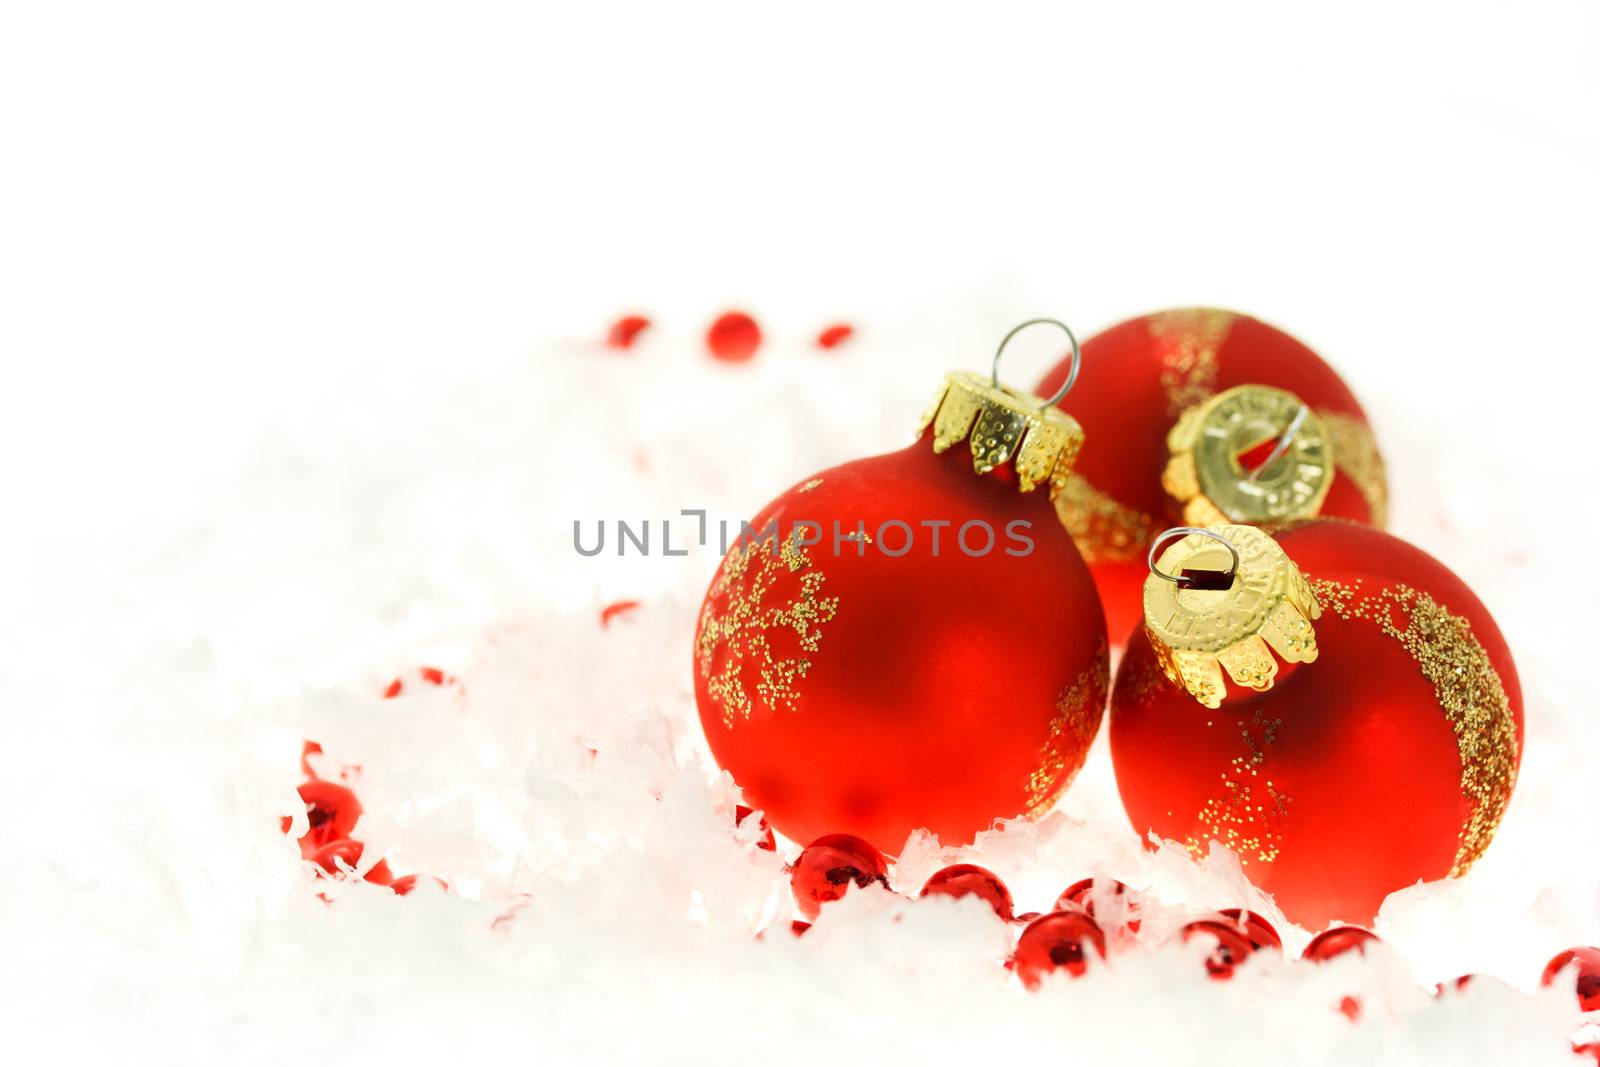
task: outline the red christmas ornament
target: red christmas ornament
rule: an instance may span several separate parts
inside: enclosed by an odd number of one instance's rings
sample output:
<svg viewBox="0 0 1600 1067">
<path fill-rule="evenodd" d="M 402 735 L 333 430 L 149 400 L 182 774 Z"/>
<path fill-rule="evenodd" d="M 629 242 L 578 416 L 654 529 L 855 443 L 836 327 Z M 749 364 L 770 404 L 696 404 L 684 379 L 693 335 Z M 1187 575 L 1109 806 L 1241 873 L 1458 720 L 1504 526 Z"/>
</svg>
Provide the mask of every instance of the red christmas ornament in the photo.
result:
<svg viewBox="0 0 1600 1067">
<path fill-rule="evenodd" d="M 1600 947 L 1575 947 L 1567 950 L 1552 958 L 1546 966 L 1541 977 L 1541 985 L 1550 986 L 1565 972 L 1570 972 L 1567 981 L 1573 986 L 1580 1008 L 1585 1012 L 1600 1010 Z"/>
<path fill-rule="evenodd" d="M 922 889 L 920 896 L 925 897 L 935 894 L 956 897 L 975 895 L 986 901 L 1003 921 L 1010 922 L 1013 918 L 1013 901 L 1008 889 L 998 877 L 983 867 L 970 864 L 959 864 L 946 867 L 932 875 Z"/>
<path fill-rule="evenodd" d="M 1237 966 L 1250 956 L 1255 948 L 1234 923 L 1202 920 L 1187 924 L 1181 931 L 1183 941 L 1212 939 L 1214 946 L 1206 958 L 1205 965 L 1209 977 L 1214 980 L 1226 980 L 1231 978 Z"/>
<path fill-rule="evenodd" d="M 826 349 L 832 349 L 848 339 L 854 332 L 852 327 L 847 324 L 836 324 L 826 328 L 819 334 L 816 343 L 819 348 Z"/>
<path fill-rule="evenodd" d="M 1352 926 L 1340 926 L 1325 930 L 1314 937 L 1303 951 L 1301 959 L 1314 962 L 1322 962 L 1353 951 L 1365 954 L 1367 943 L 1375 943 L 1379 941 L 1377 936 L 1364 928 Z"/>
<path fill-rule="evenodd" d="M 623 349 L 631 348 L 638 334 L 650 325 L 650 320 L 646 317 L 634 315 L 620 317 L 611 327 L 607 339 L 607 345 L 612 348 Z"/>
<path fill-rule="evenodd" d="M 744 362 L 753 358 L 762 340 L 762 334 L 756 321 L 745 313 L 735 311 L 722 314 L 707 331 L 706 342 L 711 354 L 717 359 L 730 362 Z"/>
<path fill-rule="evenodd" d="M 1168 439 L 1181 417 L 1234 387 L 1251 385 L 1286 391 L 1309 408 L 1335 468 L 1324 494 L 1303 501 L 1290 517 L 1330 516 L 1383 526 L 1388 498 L 1384 467 L 1362 409 L 1338 375 L 1310 349 L 1284 332 L 1244 314 L 1190 307 L 1130 319 L 1091 338 L 1083 345 L 1084 383 L 1073 392 L 1073 410 L 1096 447 L 1084 457 L 1056 502 L 1063 522 L 1072 533 L 1100 588 L 1113 640 L 1121 640 L 1139 620 L 1145 553 L 1157 532 L 1181 520 L 1185 506 L 1164 487 L 1163 478 L 1174 456 Z M 1251 415 L 1251 398 L 1264 402 L 1256 415 L 1267 415 L 1283 398 L 1254 394 L 1229 401 L 1213 421 L 1229 430 L 1230 460 L 1266 458 L 1260 449 L 1277 428 Z M 1044 377 L 1038 388 L 1046 395 L 1065 379 L 1069 368 L 1064 361 Z M 1230 521 L 1255 522 L 1238 513 Z"/>
<path fill-rule="evenodd" d="M 1113 693 L 1110 740 L 1119 791 L 1135 828 L 1185 843 L 1199 856 L 1214 839 L 1238 851 L 1247 874 L 1300 925 L 1322 925 L 1335 918 L 1369 921 L 1388 892 L 1417 882 L 1462 873 L 1487 847 L 1511 794 L 1522 749 L 1522 699 L 1510 652 L 1489 614 L 1464 583 L 1425 553 L 1385 533 L 1352 524 L 1318 521 L 1295 525 L 1273 537 L 1243 525 L 1214 527 L 1224 544 L 1194 533 L 1166 549 L 1156 566 L 1178 583 L 1152 575 L 1146 587 L 1146 624 L 1131 637 Z M 1228 544 L 1242 557 L 1235 569 Z"/>
<path fill-rule="evenodd" d="M 830 834 L 817 839 L 803 850 L 790 870 L 791 889 L 798 908 L 810 920 L 816 920 L 823 904 L 842 898 L 852 885 L 863 889 L 875 884 L 888 890 L 887 866 L 881 853 L 869 842 L 849 834 Z"/>
<path fill-rule="evenodd" d="M 1042 916 L 1028 925 L 1020 935 L 1012 960 L 1014 970 L 1027 988 L 1037 990 L 1045 974 L 1062 969 L 1075 978 L 1085 973 L 1091 952 L 1103 960 L 1106 953 L 1105 937 L 1098 924 L 1080 911 L 1059 911 Z"/>
<path fill-rule="evenodd" d="M 778 831 L 798 841 L 842 829 L 896 851 L 912 830 L 927 828 L 947 843 L 965 843 L 1000 819 L 1046 810 L 1082 764 L 1102 713 L 1108 654 L 1102 615 L 1089 575 L 1041 488 L 1059 482 L 1079 444 L 1075 423 L 1039 400 L 971 374 L 955 373 L 924 420 L 921 440 L 902 451 L 848 463 L 805 480 L 765 507 L 723 559 L 701 608 L 693 664 L 697 705 L 711 751 Z"/>
<path fill-rule="evenodd" d="M 775 839 L 765 817 L 758 817 L 757 828 L 762 836 L 756 841 L 757 847 L 769 851 L 776 851 Z M 745 805 L 736 805 L 735 816 L 735 825 L 742 825 L 746 819 L 756 814 L 755 810 Z"/>
<path fill-rule="evenodd" d="M 362 806 L 352 791 L 335 783 L 314 779 L 298 786 L 298 794 L 305 805 L 309 826 L 307 833 L 299 839 L 302 855 L 309 857 L 328 844 L 347 837 L 354 828 L 362 812 Z M 289 833 L 293 820 L 286 816 L 282 821 L 282 832 Z"/>
<path fill-rule="evenodd" d="M 1226 909 L 1218 913 L 1224 918 L 1233 923 L 1239 931 L 1250 943 L 1253 950 L 1260 950 L 1268 947 L 1281 950 L 1282 946 L 1281 938 L 1273 926 L 1263 917 L 1252 911 L 1241 909 Z"/>
</svg>

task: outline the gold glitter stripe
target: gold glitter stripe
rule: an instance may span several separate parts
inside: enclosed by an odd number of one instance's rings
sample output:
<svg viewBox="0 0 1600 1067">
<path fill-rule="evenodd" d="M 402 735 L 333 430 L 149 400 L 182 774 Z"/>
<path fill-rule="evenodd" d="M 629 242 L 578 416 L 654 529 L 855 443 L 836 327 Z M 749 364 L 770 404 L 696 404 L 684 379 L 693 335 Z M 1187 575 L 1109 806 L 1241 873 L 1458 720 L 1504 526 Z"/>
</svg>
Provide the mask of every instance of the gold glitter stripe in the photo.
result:
<svg viewBox="0 0 1600 1067">
<path fill-rule="evenodd" d="M 1518 754 L 1515 719 L 1500 677 L 1466 619 L 1449 611 L 1428 595 L 1401 584 L 1369 596 L 1361 595 L 1359 581 L 1353 585 L 1312 578 L 1311 584 L 1323 606 L 1341 619 L 1367 619 L 1401 644 L 1434 688 L 1439 705 L 1456 735 L 1461 765 L 1461 791 L 1471 808 L 1460 833 L 1460 843 L 1450 875 L 1463 874 L 1488 846 L 1504 814 L 1515 783 Z"/>
<path fill-rule="evenodd" d="M 1028 779 L 1026 817 L 1036 818 L 1045 812 L 1080 770 L 1102 719 L 1109 689 L 1108 645 L 1102 641 L 1095 654 L 1095 665 L 1082 672 L 1062 691 L 1055 704 L 1056 714 L 1050 723 L 1049 734 L 1040 751 L 1040 764 Z"/>
<path fill-rule="evenodd" d="M 1082 474 L 1070 473 L 1063 479 L 1054 500 L 1058 516 L 1087 563 L 1135 561 L 1141 558 L 1151 537 L 1157 532 L 1156 519 L 1125 505 L 1097 489 Z"/>
<path fill-rule="evenodd" d="M 1227 337 L 1236 316 L 1225 310 L 1206 308 L 1185 308 L 1151 315 L 1148 322 L 1149 334 L 1161 350 L 1160 384 L 1166 396 L 1169 415 L 1176 417 L 1189 408 L 1206 400 L 1214 393 L 1218 366 L 1218 350 Z"/>
<path fill-rule="evenodd" d="M 1387 525 L 1388 497 L 1386 468 L 1371 429 L 1361 420 L 1346 414 L 1320 410 L 1316 413 L 1322 420 L 1332 442 L 1335 467 L 1353 482 L 1366 500 L 1371 516 L 1371 524 L 1381 530 Z"/>
</svg>

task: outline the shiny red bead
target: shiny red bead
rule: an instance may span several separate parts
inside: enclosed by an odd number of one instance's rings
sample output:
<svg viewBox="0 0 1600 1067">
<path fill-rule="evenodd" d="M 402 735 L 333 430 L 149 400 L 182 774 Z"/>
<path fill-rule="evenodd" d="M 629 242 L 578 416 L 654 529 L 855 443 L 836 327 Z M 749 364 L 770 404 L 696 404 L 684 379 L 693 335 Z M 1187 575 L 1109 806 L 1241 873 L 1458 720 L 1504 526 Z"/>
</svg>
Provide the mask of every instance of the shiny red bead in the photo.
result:
<svg viewBox="0 0 1600 1067">
<path fill-rule="evenodd" d="M 801 920 L 792 920 L 790 929 L 793 937 L 798 938 L 802 936 L 811 928 L 812 924 Z"/>
<path fill-rule="evenodd" d="M 1061 893 L 1054 906 L 1055 911 L 1081 911 L 1099 923 L 1103 918 L 1097 914 L 1094 901 L 1097 884 L 1102 898 L 1108 895 L 1122 904 L 1124 917 L 1131 912 L 1136 913 L 1135 896 L 1131 895 L 1126 885 L 1115 878 L 1099 878 L 1089 877 L 1074 883 Z M 1141 927 L 1139 919 L 1125 919 L 1124 924 L 1129 932 L 1137 933 Z"/>
<path fill-rule="evenodd" d="M 606 342 L 609 347 L 620 349 L 630 348 L 638 334 L 650 325 L 650 320 L 646 317 L 634 315 L 620 317 L 611 327 Z"/>
<path fill-rule="evenodd" d="M 1353 996 L 1346 995 L 1340 999 L 1339 1010 L 1352 1022 L 1359 1021 L 1361 1010 L 1360 1000 Z"/>
<path fill-rule="evenodd" d="M 1541 985 L 1548 986 L 1554 983 L 1564 970 L 1572 972 L 1567 980 L 1572 982 L 1580 1008 L 1584 1011 L 1600 1010 L 1600 948 L 1586 946 L 1569 949 L 1552 958 L 1543 970 Z"/>
<path fill-rule="evenodd" d="M 848 339 L 854 332 L 850 325 L 841 323 L 829 326 L 820 333 L 816 341 L 817 347 L 824 349 L 832 349 Z"/>
<path fill-rule="evenodd" d="M 1213 980 L 1226 980 L 1231 978 L 1235 970 L 1254 950 L 1252 945 L 1233 923 L 1210 920 L 1202 920 L 1185 925 L 1181 933 L 1184 941 L 1206 938 L 1215 940 L 1215 947 L 1207 957 L 1205 963 L 1208 974 Z"/>
<path fill-rule="evenodd" d="M 364 844 L 355 840 L 347 838 L 330 842 L 314 852 L 309 859 L 330 877 L 348 877 L 349 873 L 358 867 L 364 851 Z M 379 860 L 363 877 L 366 881 L 381 885 L 389 885 L 393 879 L 385 860 Z"/>
<path fill-rule="evenodd" d="M 1053 912 L 1036 919 L 1022 931 L 1013 955 L 1013 969 L 1027 988 L 1037 990 L 1045 974 L 1062 969 L 1074 977 L 1081 976 L 1087 969 L 1091 953 L 1103 959 L 1106 953 L 1105 936 L 1097 923 L 1081 910 Z"/>
<path fill-rule="evenodd" d="M 415 874 L 408 874 L 394 880 L 389 884 L 394 893 L 399 896 L 406 896 L 414 890 L 422 876 Z M 440 878 L 428 876 L 432 882 L 436 884 L 441 891 L 448 892 L 448 884 Z"/>
<path fill-rule="evenodd" d="M 417 674 L 421 681 L 433 686 L 443 686 L 447 684 L 455 684 L 455 678 L 438 668 L 425 666 L 418 669 Z M 400 696 L 405 689 L 401 678 L 395 678 L 386 689 L 383 695 L 385 699 L 392 699 Z"/>
<path fill-rule="evenodd" d="M 744 362 L 753 358 L 762 340 L 762 335 L 759 327 L 753 318 L 741 312 L 728 312 L 719 317 L 711 326 L 706 337 L 706 343 L 712 355 L 717 359 L 730 362 Z"/>
<path fill-rule="evenodd" d="M 823 904 L 842 898 L 853 885 L 862 889 L 875 884 L 888 888 L 886 863 L 881 853 L 869 842 L 850 834 L 831 834 L 818 838 L 803 850 L 791 869 L 791 889 L 797 905 L 806 918 L 816 920 Z"/>
<path fill-rule="evenodd" d="M 775 840 L 772 832 L 764 816 L 758 820 L 758 826 L 761 836 L 756 843 L 757 847 L 769 851 L 776 851 Z M 753 808 L 739 803 L 735 810 L 735 825 L 743 825 L 746 819 L 755 813 Z"/>
<path fill-rule="evenodd" d="M 306 808 L 309 829 L 300 839 L 302 854 L 308 856 L 326 844 L 348 837 L 362 813 L 362 807 L 352 791 L 335 783 L 319 780 L 313 780 L 298 786 L 299 795 Z M 282 831 L 288 833 L 292 826 L 292 819 L 286 816 L 282 821 Z"/>
<path fill-rule="evenodd" d="M 1271 924 L 1257 913 L 1243 909 L 1224 909 L 1219 914 L 1232 921 L 1251 944 L 1254 951 L 1269 947 L 1281 950 L 1282 945 L 1281 938 Z"/>
<path fill-rule="evenodd" d="M 1367 943 L 1379 941 L 1377 936 L 1364 928 L 1352 926 L 1332 927 L 1315 936 L 1303 951 L 1301 959 L 1309 961 L 1319 962 L 1334 958 L 1350 951 L 1365 952 Z"/>
<path fill-rule="evenodd" d="M 640 602 L 636 600 L 621 600 L 608 605 L 601 610 L 599 618 L 602 628 L 608 628 L 614 618 L 633 611 L 640 607 Z"/>
<path fill-rule="evenodd" d="M 1013 901 L 1008 889 L 998 877 L 983 867 L 970 864 L 959 864 L 946 867 L 932 875 L 921 890 L 920 897 L 936 894 L 959 898 L 970 895 L 976 895 L 988 903 L 1002 920 L 1009 922 L 1013 919 Z"/>
</svg>

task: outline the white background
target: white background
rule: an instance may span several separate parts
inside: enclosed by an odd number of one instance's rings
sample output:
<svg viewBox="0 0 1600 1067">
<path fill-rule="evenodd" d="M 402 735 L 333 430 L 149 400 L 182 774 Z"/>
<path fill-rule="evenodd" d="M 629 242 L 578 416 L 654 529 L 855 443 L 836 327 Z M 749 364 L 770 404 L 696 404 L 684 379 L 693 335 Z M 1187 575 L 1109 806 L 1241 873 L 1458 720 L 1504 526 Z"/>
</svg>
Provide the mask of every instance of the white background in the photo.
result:
<svg viewBox="0 0 1600 1067">
<path fill-rule="evenodd" d="M 217 872 L 257 861 L 297 877 L 292 855 L 160 870 L 183 847 L 184 779 L 203 750 L 219 790 L 252 774 L 226 765 L 241 750 L 291 759 L 301 731 L 337 728 L 280 702 L 299 685 L 381 676 L 442 633 L 468 643 L 507 618 L 553 619 L 640 591 L 681 598 L 655 635 L 676 643 L 710 565 L 583 571 L 562 554 L 573 515 L 711 505 L 736 519 L 809 470 L 888 445 L 946 366 L 981 364 L 991 340 L 1019 317 L 1053 313 L 1090 332 L 1134 313 L 1197 302 L 1236 307 L 1288 327 L 1343 369 L 1373 415 L 1394 476 L 1394 529 L 1440 555 L 1481 591 L 1511 640 L 1529 689 L 1530 756 L 1492 885 L 1523 887 L 1511 935 L 1479 964 L 1450 924 L 1414 935 L 1411 967 L 1431 977 L 1497 964 L 1519 985 L 1560 944 L 1600 934 L 1585 783 L 1593 778 L 1591 524 L 1600 150 L 1600 13 L 1593 4 L 422 5 L 329 3 L 5 5 L 0 11 L 0 464 L 6 491 L 0 692 L 12 731 L 5 841 L 19 871 L 5 936 L 32 964 L 27 1036 L 59 1043 L 69 1019 L 123 1048 L 146 1011 L 179 1019 L 210 995 L 174 977 L 204 975 L 219 1007 L 193 1012 L 196 1056 L 277 1024 L 239 1013 L 268 981 L 244 944 L 316 938 L 320 916 L 282 918 L 291 883 L 241 912 L 205 903 L 242 885 Z M 747 381 L 704 369 L 698 334 L 730 305 L 756 312 L 770 339 Z M 632 363 L 595 363 L 606 324 L 633 309 L 656 320 Z M 508 1046 L 559 1012 L 548 989 L 484 1030 Z M 859 327 L 845 360 L 816 371 L 808 339 L 835 318 Z M 658 450 L 648 479 L 606 478 L 625 442 Z M 1085 773 L 1086 818 L 1114 807 L 1103 757 Z M 215 850 L 256 824 L 215 812 L 197 820 Z M 660 703 L 681 717 L 684 679 L 663 667 Z M 166 893 L 185 917 L 156 921 L 134 904 Z M 821 1007 L 792 1031 L 851 1025 Z M 876 1037 L 902 1042 L 925 1004 Z M 373 1051 L 324 1019 L 316 1036 Z M 1045 366 L 1038 350 L 1018 358 L 1023 385 Z M 1479 895 L 1460 923 L 1495 914 Z M 1284 1063 L 1283 1033 L 1261 1056 Z"/>
</svg>

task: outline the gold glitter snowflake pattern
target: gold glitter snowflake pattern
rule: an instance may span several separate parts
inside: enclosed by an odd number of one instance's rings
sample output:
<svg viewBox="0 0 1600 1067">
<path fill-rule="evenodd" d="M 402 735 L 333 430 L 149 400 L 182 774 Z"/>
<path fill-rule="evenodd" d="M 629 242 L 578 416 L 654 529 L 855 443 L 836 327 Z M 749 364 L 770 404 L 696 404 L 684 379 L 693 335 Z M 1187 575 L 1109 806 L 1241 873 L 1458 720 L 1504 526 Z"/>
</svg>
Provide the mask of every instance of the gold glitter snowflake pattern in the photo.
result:
<svg viewBox="0 0 1600 1067">
<path fill-rule="evenodd" d="M 1461 764 L 1461 793 L 1470 805 L 1451 875 L 1462 875 L 1486 849 L 1501 820 L 1515 784 L 1518 755 L 1515 719 L 1501 680 L 1467 619 L 1452 613 L 1428 595 L 1401 584 L 1364 596 L 1359 581 L 1353 584 L 1309 578 L 1320 602 L 1340 618 L 1371 621 L 1406 650 L 1435 690 L 1439 706 L 1455 733 Z"/>
<path fill-rule="evenodd" d="M 1108 648 L 1103 640 L 1095 652 L 1093 665 L 1078 675 L 1062 692 L 1057 699 L 1047 738 L 1041 748 L 1038 768 L 1030 775 L 1027 785 L 1027 816 L 1034 817 L 1043 813 L 1081 768 L 1102 719 L 1109 687 Z"/>
<path fill-rule="evenodd" d="M 826 578 L 792 536 L 777 543 L 776 552 L 772 540 L 753 540 L 733 548 L 727 555 L 703 606 L 696 637 L 696 665 L 712 699 L 721 707 L 724 724 L 731 729 L 737 719 L 749 719 L 758 701 L 771 711 L 797 712 L 800 698 L 799 682 L 805 678 L 820 644 L 823 628 L 837 613 L 839 598 L 819 595 Z M 775 607 L 766 604 L 776 581 L 784 574 L 798 575 L 798 589 L 793 598 Z M 793 634 L 797 655 L 779 656 L 773 651 L 771 635 L 787 631 Z M 755 664 L 760 678 L 751 695 L 746 686 L 746 667 Z M 719 651 L 723 654 L 721 668 L 712 673 Z M 712 604 L 720 599 L 724 605 L 720 613 Z"/>
</svg>

